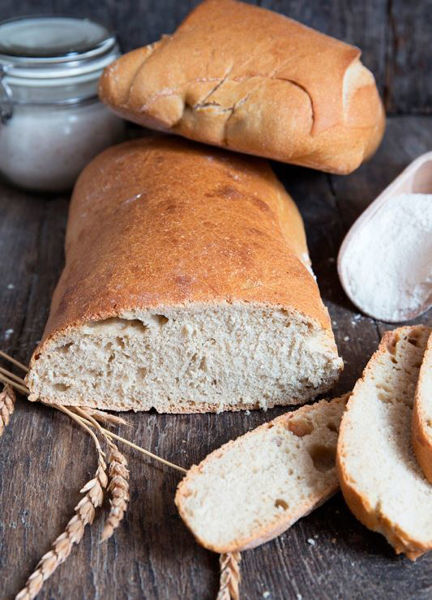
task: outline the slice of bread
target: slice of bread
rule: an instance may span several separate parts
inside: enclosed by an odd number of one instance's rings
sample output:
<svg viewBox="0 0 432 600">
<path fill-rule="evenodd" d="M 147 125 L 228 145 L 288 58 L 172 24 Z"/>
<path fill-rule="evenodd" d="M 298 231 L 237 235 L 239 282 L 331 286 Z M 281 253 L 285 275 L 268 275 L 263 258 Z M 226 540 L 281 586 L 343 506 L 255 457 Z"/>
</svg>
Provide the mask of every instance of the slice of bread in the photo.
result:
<svg viewBox="0 0 432 600">
<path fill-rule="evenodd" d="M 432 333 L 429 338 L 421 367 L 416 390 L 413 414 L 412 427 L 412 438 L 414 451 L 417 459 L 427 479 L 432 483 Z"/>
<path fill-rule="evenodd" d="M 369 528 L 383 534 L 398 553 L 405 553 L 412 561 L 432 547 L 432 487 L 426 479 L 414 456 L 411 440 L 412 409 L 417 381 L 430 329 L 423 326 L 411 326 L 397 329 L 384 335 L 377 351 L 372 357 L 354 388 L 341 423 L 338 445 L 337 464 L 341 487 L 345 500 L 356 517 Z"/>
<path fill-rule="evenodd" d="M 182 518 L 200 544 L 213 551 L 222 553 L 240 551 L 260 545 L 284 532 L 296 521 L 310 512 L 337 491 L 338 485 L 335 464 L 335 456 L 339 424 L 346 402 L 347 396 L 328 401 L 324 400 L 281 416 L 230 442 L 213 452 L 197 466 L 193 466 L 178 486 L 175 501 Z"/>
</svg>

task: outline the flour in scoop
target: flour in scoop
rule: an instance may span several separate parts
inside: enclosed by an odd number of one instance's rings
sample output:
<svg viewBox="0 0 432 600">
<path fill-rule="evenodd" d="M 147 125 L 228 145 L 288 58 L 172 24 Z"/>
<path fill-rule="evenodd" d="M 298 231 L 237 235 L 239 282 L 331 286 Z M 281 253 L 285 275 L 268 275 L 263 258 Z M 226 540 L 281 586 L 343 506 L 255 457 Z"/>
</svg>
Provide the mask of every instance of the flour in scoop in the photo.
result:
<svg viewBox="0 0 432 600">
<path fill-rule="evenodd" d="M 353 302 L 365 313 L 380 320 L 394 322 L 408 320 L 417 316 L 432 306 L 432 194 L 405 193 L 392 197 L 378 208 L 358 229 L 345 249 L 340 270 L 344 287 Z"/>
</svg>

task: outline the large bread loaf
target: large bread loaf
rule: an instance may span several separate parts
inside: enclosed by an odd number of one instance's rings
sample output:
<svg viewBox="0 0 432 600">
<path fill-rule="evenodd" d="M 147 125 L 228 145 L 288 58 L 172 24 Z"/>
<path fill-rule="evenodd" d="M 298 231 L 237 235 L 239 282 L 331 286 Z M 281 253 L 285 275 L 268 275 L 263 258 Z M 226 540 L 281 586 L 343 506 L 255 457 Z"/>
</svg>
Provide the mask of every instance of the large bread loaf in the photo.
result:
<svg viewBox="0 0 432 600">
<path fill-rule="evenodd" d="M 130 52 L 107 68 L 101 80 L 100 93 L 101 99 L 123 116 L 147 127 L 169 131 L 193 139 L 238 151 L 337 173 L 350 173 L 374 152 L 381 139 L 384 127 L 384 113 L 373 76 L 360 61 L 360 50 L 271 11 L 232 0 L 206 0 L 193 11 L 172 36 L 165 36 L 154 44 Z"/>
<path fill-rule="evenodd" d="M 161 412 L 215 411 L 301 403 L 332 386 L 341 368 L 328 316 L 310 268 L 302 221 L 297 209 L 265 161 L 243 157 L 169 137 L 131 141 L 106 150 L 87 167 L 79 179 L 73 195 L 66 237 L 66 265 L 54 295 L 49 320 L 41 343 L 34 353 L 27 382 L 33 399 L 40 398 L 48 402 L 122 410 L 147 410 L 154 407 Z"/>
</svg>

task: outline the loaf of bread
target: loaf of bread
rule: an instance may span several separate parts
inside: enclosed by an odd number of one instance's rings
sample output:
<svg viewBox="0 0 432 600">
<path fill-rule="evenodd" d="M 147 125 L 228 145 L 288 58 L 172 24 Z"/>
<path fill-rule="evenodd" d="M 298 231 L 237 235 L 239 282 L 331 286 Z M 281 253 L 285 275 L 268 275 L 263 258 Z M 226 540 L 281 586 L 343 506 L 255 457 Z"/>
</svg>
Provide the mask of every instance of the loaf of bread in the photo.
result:
<svg viewBox="0 0 432 600">
<path fill-rule="evenodd" d="M 429 337 L 428 344 L 423 358 L 416 389 L 415 400 L 414 404 L 412 430 L 413 446 L 416 457 L 427 479 L 432 483 L 432 333 Z"/>
<path fill-rule="evenodd" d="M 196 140 L 238 151 L 341 174 L 352 172 L 374 152 L 382 137 L 385 120 L 383 109 L 373 76 L 360 61 L 360 50 L 271 11 L 232 0 L 205 0 L 186 19 L 172 36 L 165 36 L 154 44 L 128 53 L 109 66 L 101 78 L 100 98 L 123 117 L 150 128 L 168 131 Z"/>
<path fill-rule="evenodd" d="M 385 334 L 376 353 L 371 358 L 361 378 L 356 384 L 341 423 L 338 445 L 337 463 L 341 488 L 345 499 L 355 516 L 369 528 L 383 534 L 398 553 L 404 553 L 413 560 L 432 548 L 432 487 L 425 477 L 416 460 L 412 447 L 411 425 L 414 395 L 430 329 L 421 325 L 401 328 Z"/>
<path fill-rule="evenodd" d="M 338 356 L 328 315 L 310 268 L 302 221 L 296 207 L 265 161 L 240 156 L 166 136 L 123 143 L 102 153 L 83 171 L 74 190 L 66 236 L 66 265 L 54 295 L 50 316 L 42 341 L 33 356 L 27 382 L 33 398 L 55 403 L 121 410 L 147 410 L 153 407 L 159 412 L 194 412 L 263 407 L 300 403 L 331 387 L 343 364 Z"/>
<path fill-rule="evenodd" d="M 337 491 L 338 485 L 335 463 L 338 429 L 346 401 L 346 396 L 329 401 L 324 400 L 279 417 L 263 425 L 214 451 L 197 466 L 193 466 L 178 486 L 175 501 L 182 518 L 200 544 L 213 551 L 222 553 L 240 551 L 258 546 L 281 534 L 295 522 L 321 504 Z"/>
</svg>

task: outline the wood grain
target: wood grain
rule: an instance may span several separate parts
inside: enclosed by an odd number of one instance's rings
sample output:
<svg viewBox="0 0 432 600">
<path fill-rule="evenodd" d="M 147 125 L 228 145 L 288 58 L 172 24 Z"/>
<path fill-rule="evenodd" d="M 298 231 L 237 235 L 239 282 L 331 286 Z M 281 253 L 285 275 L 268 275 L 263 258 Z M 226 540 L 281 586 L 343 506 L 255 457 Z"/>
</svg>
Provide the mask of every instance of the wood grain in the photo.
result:
<svg viewBox="0 0 432 600">
<path fill-rule="evenodd" d="M 154 464 L 127 450 L 131 469 L 131 503 L 124 523 L 107 544 L 98 544 L 103 524 L 101 519 L 85 534 L 84 542 L 50 580 L 40 596 L 41 600 L 55 599 L 151 600 L 214 599 L 218 582 L 218 557 L 198 547 L 179 519 L 173 501 L 179 474 Z M 242 598 L 257 600 L 268 590 L 270 599 L 350 599 L 379 598 L 403 600 L 429 598 L 432 592 L 432 554 L 412 563 L 396 556 L 381 536 L 370 533 L 353 518 L 339 495 L 276 540 L 244 554 L 242 562 Z M 19 400 L 11 423 L 0 442 L 0 597 L 13 598 L 38 560 L 65 525 L 78 498 L 81 485 L 92 476 L 96 464 L 91 440 L 63 415 L 50 409 Z M 384 143 L 375 158 L 349 177 L 337 177 L 275 163 L 275 170 L 297 202 L 305 220 L 314 268 L 325 300 L 331 312 L 335 334 L 347 367 L 334 393 L 350 390 L 383 332 L 389 326 L 358 314 L 342 292 L 337 276 L 335 260 L 342 236 L 356 217 L 412 159 L 430 148 L 432 117 L 391 117 Z M 0 347 L 26 362 L 43 329 L 51 294 L 63 264 L 63 240 L 67 209 L 67 197 L 43 198 L 0 185 Z M 284 412 L 276 408 L 267 413 L 169 416 L 150 414 L 127 415 L 130 427 L 119 428 L 126 436 L 185 467 L 202 459 L 206 454 L 223 443 Z M 432 322 L 430 312 L 418 321 Z"/>
</svg>

